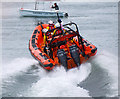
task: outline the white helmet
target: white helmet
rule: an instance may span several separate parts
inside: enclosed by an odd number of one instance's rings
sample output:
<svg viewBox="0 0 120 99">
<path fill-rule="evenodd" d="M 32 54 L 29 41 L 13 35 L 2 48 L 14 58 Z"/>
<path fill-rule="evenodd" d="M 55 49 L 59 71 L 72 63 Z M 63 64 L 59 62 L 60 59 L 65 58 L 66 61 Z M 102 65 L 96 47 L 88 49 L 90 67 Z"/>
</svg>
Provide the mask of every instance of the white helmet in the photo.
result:
<svg viewBox="0 0 120 99">
<path fill-rule="evenodd" d="M 56 27 L 60 27 L 60 24 L 58 23 L 55 24 Z"/>
<path fill-rule="evenodd" d="M 59 24 L 58 21 L 55 25 L 56 27 L 60 27 L 60 22 Z M 61 24 L 62 25 L 63 25 L 63 21 Z"/>
<path fill-rule="evenodd" d="M 51 24 L 53 24 L 53 21 L 50 20 L 48 23 Z"/>
<path fill-rule="evenodd" d="M 44 33 L 45 33 L 49 30 L 45 28 L 41 31 Z"/>
</svg>

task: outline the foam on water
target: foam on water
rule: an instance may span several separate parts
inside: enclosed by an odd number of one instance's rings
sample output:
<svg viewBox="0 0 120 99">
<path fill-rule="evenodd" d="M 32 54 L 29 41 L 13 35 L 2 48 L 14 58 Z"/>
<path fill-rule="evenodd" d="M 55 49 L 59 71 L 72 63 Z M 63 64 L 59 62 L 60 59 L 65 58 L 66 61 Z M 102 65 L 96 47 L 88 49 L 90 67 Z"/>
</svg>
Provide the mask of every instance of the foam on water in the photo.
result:
<svg viewBox="0 0 120 99">
<path fill-rule="evenodd" d="M 5 78 L 16 74 L 20 72 L 20 71 L 24 71 L 25 70 L 30 66 L 34 64 L 37 64 L 38 62 L 36 60 L 27 58 L 17 58 L 11 61 L 11 62 L 6 64 L 2 64 L 2 78 Z"/>
<path fill-rule="evenodd" d="M 85 64 L 82 64 L 79 70 L 77 69 L 72 69 L 67 72 L 65 70 L 63 67 L 58 67 L 52 72 L 47 73 L 44 77 L 42 75 L 42 77 L 38 82 L 34 83 L 30 89 L 29 88 L 27 94 L 25 94 L 25 96 L 38 97 L 89 97 L 89 92 L 86 90 L 77 86 L 78 83 L 79 85 L 79 82 L 83 81 L 89 74 L 91 70 L 91 65 L 88 63 Z M 40 73 L 39 75 L 41 75 Z"/>
<path fill-rule="evenodd" d="M 14 77 L 18 77 L 24 73 L 26 73 L 32 65 L 34 65 L 39 67 L 36 73 L 39 77 L 41 79 L 31 85 L 33 87 L 30 87 L 23 92 L 25 93 L 19 92 L 21 93 L 16 95 L 19 96 L 39 97 L 41 96 L 46 97 L 50 96 L 55 97 L 65 97 L 63 96 L 72 97 L 89 97 L 89 92 L 86 90 L 77 86 L 77 84 L 87 78 L 91 70 L 91 66 L 90 63 L 88 63 L 82 64 L 79 70 L 76 68 L 72 69 L 67 72 L 65 70 L 62 66 L 60 67 L 56 67 L 53 71 L 49 72 L 45 71 L 45 70 L 38 66 L 38 63 L 36 60 L 27 58 L 16 58 L 8 64 L 3 64 L 3 71 L 5 71 L 1 74 L 3 74 L 2 78 L 3 76 L 4 82 L 7 84 L 4 86 L 10 87 L 9 90 L 10 90 L 12 84 L 13 88 L 17 83 Z M 12 77 L 13 80 L 12 81 L 8 78 L 11 77 Z M 18 89 L 14 90 L 17 92 Z M 6 90 L 5 92 L 7 92 L 7 88 Z M 34 76 L 34 73 L 33 74 Z M 21 84 L 22 86 L 22 83 Z"/>
<path fill-rule="evenodd" d="M 19 75 L 28 72 L 29 68 L 33 65 L 36 65 L 34 66 L 38 67 L 37 72 L 33 70 L 32 69 L 31 75 L 34 74 L 38 76 L 40 78 L 37 78 L 35 82 L 29 83 L 31 84 L 29 88 L 25 89 L 24 94 L 22 91 L 19 95 L 18 93 L 17 96 L 39 97 L 89 97 L 92 95 L 88 92 L 91 91 L 82 87 L 77 85 L 79 84 L 85 80 L 90 77 L 91 71 L 94 75 L 95 76 L 88 80 L 90 80 L 94 82 L 91 82 L 94 83 L 98 83 L 94 81 L 97 77 L 99 78 L 100 75 L 98 74 L 94 74 L 97 72 L 93 71 L 92 72 L 92 68 L 95 68 L 96 66 L 102 68 L 107 74 L 110 78 L 109 84 L 110 92 L 105 96 L 117 96 L 118 94 L 118 58 L 115 56 L 105 51 L 99 53 L 94 57 L 90 59 L 87 63 L 81 64 L 80 68 L 74 68 L 70 70 L 67 73 L 65 70 L 62 66 L 54 68 L 54 70 L 50 72 L 45 71 L 43 68 L 38 66 L 38 62 L 36 60 L 27 58 L 17 58 L 12 61 L 8 64 L 3 64 L 3 79 L 10 76 L 14 76 Z M 14 86 L 16 82 L 11 82 L 15 80 L 10 81 L 6 79 L 6 83 L 13 83 L 12 87 L 13 86 Z M 100 79 L 101 85 L 99 86 L 104 85 L 105 81 L 101 81 Z M 10 85 L 6 86 L 9 87 L 9 86 Z M 15 79 L 14 77 L 12 78 Z M 98 69 L 97 71 L 99 71 Z M 88 82 L 90 81 L 86 81 Z M 91 86 L 90 84 L 89 86 Z"/>
</svg>

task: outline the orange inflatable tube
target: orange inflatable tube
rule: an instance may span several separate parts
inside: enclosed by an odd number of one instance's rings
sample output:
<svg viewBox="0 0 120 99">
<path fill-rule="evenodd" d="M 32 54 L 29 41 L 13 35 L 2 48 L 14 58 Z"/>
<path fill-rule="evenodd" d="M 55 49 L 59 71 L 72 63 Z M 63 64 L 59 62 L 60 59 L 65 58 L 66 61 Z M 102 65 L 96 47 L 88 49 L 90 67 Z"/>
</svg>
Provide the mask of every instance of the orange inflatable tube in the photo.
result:
<svg viewBox="0 0 120 99">
<path fill-rule="evenodd" d="M 45 45 L 44 42 L 44 33 L 41 31 L 49 25 L 47 24 L 42 24 L 40 25 L 39 25 L 35 28 L 31 37 L 29 41 L 29 49 L 32 55 L 40 64 L 43 68 L 47 70 L 51 70 L 56 66 L 60 66 L 61 64 L 59 60 L 59 58 L 57 54 L 58 49 L 64 49 L 65 54 L 66 52 L 67 60 L 67 69 L 71 69 L 72 68 L 77 67 L 77 66 L 73 58 L 71 57 L 75 57 L 71 55 L 71 49 L 70 47 L 74 45 L 76 45 L 77 46 L 80 59 L 80 64 L 81 64 L 86 61 L 92 56 L 94 56 L 97 52 L 97 48 L 86 40 L 84 39 L 82 39 L 83 44 L 85 45 L 82 46 L 82 45 L 78 43 L 78 39 L 75 36 L 77 35 L 73 34 L 68 34 L 63 37 L 59 38 L 60 37 L 56 37 L 54 41 L 51 43 L 52 45 L 57 44 L 58 41 L 62 41 L 61 42 L 66 40 L 66 44 L 61 45 L 60 47 L 56 46 L 53 48 L 51 48 L 52 52 L 52 57 L 53 55 L 52 59 L 49 55 L 50 54 L 45 53 L 44 50 Z M 71 37 L 72 37 L 74 38 L 70 40 Z M 84 49 L 83 51 L 83 47 L 84 46 Z"/>
</svg>

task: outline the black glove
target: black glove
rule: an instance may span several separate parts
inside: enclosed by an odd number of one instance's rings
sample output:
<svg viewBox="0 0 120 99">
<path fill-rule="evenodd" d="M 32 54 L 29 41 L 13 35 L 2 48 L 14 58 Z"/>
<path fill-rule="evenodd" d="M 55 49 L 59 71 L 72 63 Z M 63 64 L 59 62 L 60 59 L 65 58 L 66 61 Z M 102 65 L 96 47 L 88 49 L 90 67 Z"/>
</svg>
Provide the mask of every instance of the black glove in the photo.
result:
<svg viewBox="0 0 120 99">
<path fill-rule="evenodd" d="M 62 22 L 61 19 L 58 19 L 58 22 L 61 23 Z"/>
</svg>

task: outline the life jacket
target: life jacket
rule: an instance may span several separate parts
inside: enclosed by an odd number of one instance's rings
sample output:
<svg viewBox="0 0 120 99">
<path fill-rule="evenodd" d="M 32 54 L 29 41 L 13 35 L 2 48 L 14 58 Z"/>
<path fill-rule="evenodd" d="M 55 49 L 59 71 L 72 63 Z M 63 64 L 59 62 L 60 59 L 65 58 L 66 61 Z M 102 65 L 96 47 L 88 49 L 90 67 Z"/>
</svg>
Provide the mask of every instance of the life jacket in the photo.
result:
<svg viewBox="0 0 120 99">
<path fill-rule="evenodd" d="M 55 33 L 58 34 L 62 33 L 62 31 L 60 30 L 56 30 Z"/>
<path fill-rule="evenodd" d="M 47 28 L 49 30 L 51 30 L 55 28 L 55 25 L 53 24 L 49 24 Z M 52 38 L 51 32 L 47 32 L 47 34 L 46 34 L 48 39 L 51 38 Z"/>
<path fill-rule="evenodd" d="M 62 33 L 62 31 L 66 32 L 65 31 L 65 30 L 61 24 L 61 28 L 62 30 L 58 29 L 57 28 L 54 32 L 56 35 Z"/>
</svg>

